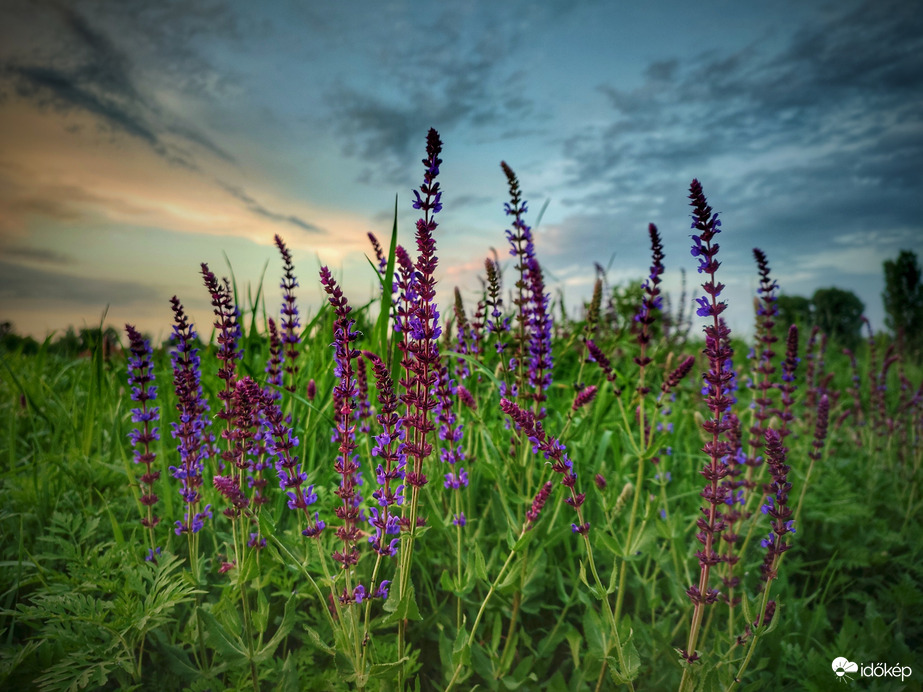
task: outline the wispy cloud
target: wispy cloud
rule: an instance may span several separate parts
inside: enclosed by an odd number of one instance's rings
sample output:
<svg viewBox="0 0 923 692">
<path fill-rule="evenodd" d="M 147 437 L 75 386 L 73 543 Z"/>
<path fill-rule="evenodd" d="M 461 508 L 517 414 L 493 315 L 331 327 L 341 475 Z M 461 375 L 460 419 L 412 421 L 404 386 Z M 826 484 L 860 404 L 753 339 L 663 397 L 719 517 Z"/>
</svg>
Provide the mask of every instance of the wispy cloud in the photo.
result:
<svg viewBox="0 0 923 692">
<path fill-rule="evenodd" d="M 5 56 L 0 64 L 0 78 L 17 96 L 38 106 L 62 112 L 76 111 L 94 116 L 98 125 L 117 135 L 124 135 L 143 142 L 161 157 L 173 164 L 198 170 L 197 153 L 204 151 L 227 162 L 234 162 L 234 157 L 199 130 L 167 110 L 144 84 L 144 67 L 104 31 L 69 4 L 40 4 L 34 9 L 44 20 L 22 26 L 22 31 L 43 34 L 35 37 L 45 50 L 53 46 L 53 53 L 30 59 L 21 55 Z"/>
<path fill-rule="evenodd" d="M 0 246 L 3 255 L 9 259 L 18 259 L 46 264 L 59 265 L 61 266 L 69 264 L 72 260 L 70 256 L 47 248 L 43 248 L 26 246 Z"/>
<path fill-rule="evenodd" d="M 564 204 L 574 212 L 551 237 L 560 247 L 561 263 L 572 258 L 574 244 L 600 254 L 613 245 L 611 229 L 640 229 L 645 221 L 663 222 L 668 254 L 690 231 L 679 220 L 688 217 L 683 188 L 692 177 L 700 177 L 731 232 L 722 244 L 726 272 L 746 277 L 748 248 L 757 245 L 768 250 L 779 268 L 813 273 L 814 283 L 870 288 L 859 276 L 880 277 L 882 260 L 894 254 L 907 237 L 881 230 L 908 228 L 908 219 L 923 218 L 923 193 L 918 178 L 923 154 L 923 14 L 912 3 L 890 0 L 835 5 L 788 37 L 760 40 L 746 47 L 723 51 L 720 46 L 684 59 L 665 57 L 648 63 L 640 84 L 630 89 L 609 82 L 598 87 L 611 109 L 608 120 L 566 138 L 563 148 L 570 174 Z M 840 234 L 864 238 L 865 248 L 832 249 Z"/>
<path fill-rule="evenodd" d="M 104 305 L 113 301 L 113 296 L 117 296 L 120 304 L 129 304 L 157 300 L 162 298 L 154 288 L 136 282 L 112 280 L 101 278 L 91 278 L 44 270 L 19 264 L 14 264 L 0 260 L 0 300 L 5 301 L 52 300 L 63 303 Z"/>
<path fill-rule="evenodd" d="M 327 231 L 295 215 L 276 212 L 268 209 L 252 197 L 240 187 L 218 180 L 218 184 L 234 198 L 244 203 L 246 207 L 250 212 L 268 220 L 289 225 L 311 234 L 326 234 Z"/>
<path fill-rule="evenodd" d="M 467 127 L 480 130 L 490 127 L 504 127 L 512 137 L 518 128 L 509 126 L 529 115 L 535 115 L 532 99 L 519 90 L 520 72 L 510 59 L 513 50 L 523 39 L 524 24 L 502 10 L 479 7 L 476 15 L 471 7 L 434 5 L 435 11 L 425 20 L 398 24 L 395 35 L 375 57 L 380 61 L 375 72 L 382 78 L 375 84 L 358 86 L 344 83 L 330 90 L 332 113 L 329 123 L 344 141 L 344 154 L 360 159 L 376 175 L 403 180 L 407 161 L 413 159 L 428 128 L 435 127 L 444 134 Z"/>
</svg>

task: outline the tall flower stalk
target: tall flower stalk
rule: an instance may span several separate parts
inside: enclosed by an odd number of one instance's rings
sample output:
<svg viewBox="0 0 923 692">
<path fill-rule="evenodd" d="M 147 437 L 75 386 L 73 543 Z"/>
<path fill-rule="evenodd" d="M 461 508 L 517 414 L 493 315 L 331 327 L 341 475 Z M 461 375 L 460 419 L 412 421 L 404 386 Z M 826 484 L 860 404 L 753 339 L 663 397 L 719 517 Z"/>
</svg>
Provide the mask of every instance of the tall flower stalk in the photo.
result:
<svg viewBox="0 0 923 692">
<path fill-rule="evenodd" d="M 726 303 L 718 300 L 724 287 L 717 279 L 719 245 L 714 240 L 720 231 L 721 221 L 708 204 L 698 179 L 691 182 L 689 199 L 693 208 L 692 227 L 698 232 L 692 236 L 693 244 L 691 254 L 699 260 L 698 272 L 708 277 L 702 285 L 705 295 L 696 299 L 698 305 L 697 316 L 712 319 L 705 327 L 706 347 L 704 351 L 709 363 L 709 370 L 703 375 L 707 389 L 706 404 L 712 416 L 703 423 L 703 428 L 709 437 L 704 446 L 708 461 L 701 472 L 707 483 L 701 495 L 705 500 L 701 516 L 697 522 L 699 532 L 696 537 L 703 547 L 697 552 L 700 568 L 699 582 L 689 587 L 686 592 L 694 607 L 688 642 L 681 654 L 689 665 L 699 659 L 696 647 L 706 606 L 717 602 L 719 591 L 710 587 L 710 572 L 723 559 L 716 550 L 717 542 L 726 526 L 721 510 L 729 490 L 721 483 L 728 474 L 728 468 L 721 460 L 731 452 L 730 444 L 723 438 L 732 424 L 727 415 L 730 407 L 729 385 L 734 376 L 730 363 L 733 353 L 729 338 L 730 331 L 720 316 L 727 307 Z M 691 666 L 684 667 L 681 689 L 689 689 Z"/>
<path fill-rule="evenodd" d="M 236 364 L 242 355 L 238 348 L 241 332 L 237 311 L 228 279 L 219 282 L 214 273 L 210 271 L 206 263 L 201 263 L 201 271 L 206 288 L 211 296 L 215 317 L 214 327 L 217 331 L 218 350 L 216 356 L 219 361 L 218 378 L 224 382 L 224 388 L 216 394 L 222 403 L 222 409 L 216 413 L 217 417 L 225 421 L 225 429 L 220 436 L 226 441 L 226 448 L 220 455 L 219 471 L 223 471 L 225 466 L 233 462 L 230 437 L 233 417 L 232 401 L 236 376 Z M 232 467 L 231 474 L 238 475 Z"/>
<path fill-rule="evenodd" d="M 154 529 L 160 520 L 154 513 L 153 507 L 158 501 L 158 497 L 154 491 L 154 483 L 159 479 L 160 473 L 152 467 L 157 455 L 151 449 L 151 443 L 160 439 L 158 428 L 152 426 L 159 418 L 159 408 L 148 403 L 156 399 L 157 389 L 154 383 L 154 373 L 153 354 L 149 340 L 145 339 L 132 324 L 126 324 L 125 327 L 129 342 L 130 353 L 128 383 L 131 388 L 131 400 L 139 405 L 131 410 L 132 421 L 137 426 L 128 434 L 134 451 L 133 456 L 134 463 L 143 465 L 145 470 L 138 478 L 141 494 L 140 501 L 145 511 L 141 521 L 148 535 L 149 548 L 146 560 L 154 561 L 162 549 L 156 545 Z"/>
<path fill-rule="evenodd" d="M 207 431 L 207 414 L 210 409 L 201 385 L 201 361 L 196 344 L 198 337 L 178 298 L 174 296 L 171 301 L 174 318 L 173 332 L 171 336 L 174 346 L 171 355 L 173 370 L 173 382 L 177 400 L 178 421 L 172 424 L 172 435 L 176 439 L 180 460 L 179 466 L 169 468 L 173 476 L 181 482 L 180 494 L 186 507 L 183 519 L 175 521 L 175 534 L 187 536 L 190 564 L 194 576 L 198 577 L 198 543 L 199 533 L 204 526 L 205 520 L 212 517 L 210 504 L 200 510 L 205 461 L 211 454 L 211 438 Z"/>
<path fill-rule="evenodd" d="M 515 348 L 508 368 L 515 374 L 508 391 L 501 391 L 501 395 L 513 398 L 523 396 L 532 402 L 532 411 L 540 418 L 545 417 L 544 404 L 547 398 L 545 393 L 551 384 L 553 322 L 549 307 L 550 297 L 545 288 L 543 272 L 535 254 L 532 228 L 523 220 L 528 208 L 523 196 L 518 178 L 506 161 L 500 163 L 508 182 L 510 201 L 504 205 L 506 214 L 513 217 L 511 228 L 506 231 L 511 256 L 515 257 L 518 276 L 515 286 L 516 296 L 513 301 L 517 309 Z"/>
<path fill-rule="evenodd" d="M 342 548 L 333 553 L 334 559 L 339 562 L 345 574 L 347 591 L 351 590 L 351 574 L 360 557 L 356 544 L 361 533 L 358 527 L 360 498 L 357 491 L 359 466 L 355 437 L 355 400 L 358 394 L 354 363 L 360 352 L 352 346 L 359 335 L 353 328 L 356 322 L 349 317 L 351 309 L 342 291 L 325 265 L 320 271 L 321 281 L 334 312 L 334 374 L 337 379 L 333 394 L 334 406 L 335 437 L 338 452 L 334 467 L 340 478 L 339 488 L 335 491 L 342 503 L 336 510 L 336 515 L 341 522 L 335 533 L 342 543 Z"/>
<path fill-rule="evenodd" d="M 653 336 L 653 326 L 662 314 L 663 302 L 660 285 L 664 271 L 663 260 L 665 256 L 659 231 L 654 223 L 648 225 L 648 234 L 651 246 L 651 263 L 648 276 L 642 283 L 642 301 L 633 319 L 639 326 L 636 338 L 640 353 L 632 359 L 638 368 L 636 396 L 633 402 L 638 432 L 637 442 L 632 434 L 630 441 L 637 460 L 635 485 L 628 527 L 624 539 L 626 554 L 635 537 L 641 500 L 644 495 L 644 478 L 646 466 L 651 460 L 654 427 L 647 408 L 647 396 L 651 391 L 646 379 L 649 365 L 653 362 L 649 350 Z M 615 613 L 616 621 L 621 617 L 628 569 L 628 561 L 623 561 L 619 569 L 619 585 L 616 598 Z M 627 432 L 631 430 L 624 404 L 620 396 L 618 403 Z M 593 357 L 605 371 L 607 359 L 600 360 L 592 350 Z"/>
<path fill-rule="evenodd" d="M 417 528 L 426 522 L 420 511 L 420 491 L 428 481 L 424 469 L 424 461 L 431 456 L 433 448 L 431 437 L 436 428 L 432 414 L 437 405 L 434 389 L 438 379 L 439 351 L 438 340 L 442 333 L 438 308 L 435 301 L 435 272 L 438 262 L 433 234 L 438 225 L 434 217 L 442 208 L 440 183 L 435 180 L 440 172 L 442 143 L 436 130 L 432 128 L 428 131 L 423 181 L 418 190 L 414 190 L 413 208 L 423 213 L 416 223 L 416 243 L 418 255 L 411 274 L 399 257 L 399 283 L 403 283 L 397 323 L 402 335 L 400 346 L 404 376 L 400 383 L 403 389 L 400 398 L 405 407 L 403 419 L 406 430 L 405 450 L 408 456 L 408 467 L 403 480 L 411 492 L 402 507 L 401 525 L 406 534 L 400 553 L 399 599 L 410 598 L 410 573 Z M 405 622 L 401 620 L 398 626 L 398 658 L 403 660 L 405 651 Z M 403 663 L 399 675 L 399 686 L 403 685 Z"/>
<path fill-rule="evenodd" d="M 564 444 L 554 437 L 546 433 L 541 422 L 531 411 L 523 409 L 514 402 L 502 397 L 499 408 L 516 424 L 523 435 L 532 445 L 534 451 L 540 451 L 549 464 L 552 471 L 561 475 L 560 484 L 569 490 L 564 502 L 572 507 L 576 514 L 576 522 L 571 523 L 572 532 L 582 537 L 586 550 L 588 564 L 593 578 L 598 597 L 602 600 L 603 606 L 613 639 L 619 665 L 617 673 L 624 677 L 633 690 L 629 672 L 620 638 L 617 619 L 609 601 L 606 588 L 602 585 L 595 562 L 592 546 L 589 536 L 590 524 L 585 518 L 582 507 L 586 497 L 585 493 L 578 492 L 576 487 L 577 476 Z M 550 493 L 544 487 L 537 497 L 529 513 L 523 531 L 528 530 Z"/>
<path fill-rule="evenodd" d="M 778 567 L 784 553 L 791 548 L 786 535 L 795 533 L 792 508 L 788 505 L 788 497 L 792 486 L 788 479 L 789 467 L 786 463 L 787 450 L 782 443 L 784 438 L 777 430 L 769 429 L 764 432 L 767 461 L 772 480 L 769 486 L 770 494 L 762 508 L 763 513 L 771 518 L 771 530 L 766 538 L 761 541 L 761 545 L 767 550 L 761 568 L 762 595 L 757 619 L 752 624 L 756 631 L 751 631 L 751 623 L 747 624 L 745 638 L 749 638 L 747 653 L 731 684 L 728 688 L 730 691 L 741 678 L 748 665 L 762 632 L 762 628 L 770 624 L 776 609 L 776 603 L 770 599 L 771 586 L 778 573 Z"/>
<path fill-rule="evenodd" d="M 298 358 L 300 337 L 299 330 L 300 326 L 299 315 L 294 290 L 298 285 L 294 272 L 294 267 L 291 254 L 281 237 L 276 234 L 274 241 L 281 254 L 284 264 L 284 270 L 283 279 L 280 287 L 283 291 L 283 301 L 281 309 L 281 336 L 284 362 L 283 367 L 286 381 L 285 388 L 290 392 L 295 392 L 295 382 L 299 367 L 297 363 Z"/>
</svg>

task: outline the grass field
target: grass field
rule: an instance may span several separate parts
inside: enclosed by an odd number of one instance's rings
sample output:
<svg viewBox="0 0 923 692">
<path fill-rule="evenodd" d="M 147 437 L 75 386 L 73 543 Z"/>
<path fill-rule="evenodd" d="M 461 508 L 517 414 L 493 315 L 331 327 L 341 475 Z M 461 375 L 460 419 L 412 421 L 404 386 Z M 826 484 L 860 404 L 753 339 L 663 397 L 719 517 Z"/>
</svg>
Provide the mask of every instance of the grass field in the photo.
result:
<svg viewBox="0 0 923 692">
<path fill-rule="evenodd" d="M 280 238 L 283 314 L 265 315 L 266 296 L 247 296 L 202 268 L 215 307 L 215 324 L 179 325 L 173 342 L 151 349 L 137 333 L 106 359 L 101 346 L 84 358 L 61 358 L 46 343 L 36 355 L 4 351 L 0 371 L 0 562 L 0 688 L 13 690 L 118 689 L 168 690 L 494 689 L 499 690 L 834 689 L 834 659 L 912 669 L 904 680 L 845 671 L 861 689 L 919 689 L 923 618 L 920 470 L 923 405 L 920 367 L 904 361 L 885 335 L 874 335 L 851 360 L 805 324 L 793 344 L 788 325 L 773 324 L 775 288 L 767 259 L 753 263 L 762 280 L 752 344 L 723 333 L 715 223 L 700 188 L 692 188 L 700 274 L 707 286 L 671 313 L 662 302 L 656 228 L 648 229 L 653 261 L 642 286 L 609 288 L 600 280 L 597 294 L 580 315 L 566 316 L 547 295 L 515 175 L 510 170 L 510 266 L 487 263 L 481 303 L 435 307 L 439 148 L 430 132 L 414 252 L 389 244 L 369 251 L 384 289 L 350 308 L 331 275 L 320 277 L 331 302 L 314 315 L 300 313 L 294 297 L 297 272 Z"/>
</svg>

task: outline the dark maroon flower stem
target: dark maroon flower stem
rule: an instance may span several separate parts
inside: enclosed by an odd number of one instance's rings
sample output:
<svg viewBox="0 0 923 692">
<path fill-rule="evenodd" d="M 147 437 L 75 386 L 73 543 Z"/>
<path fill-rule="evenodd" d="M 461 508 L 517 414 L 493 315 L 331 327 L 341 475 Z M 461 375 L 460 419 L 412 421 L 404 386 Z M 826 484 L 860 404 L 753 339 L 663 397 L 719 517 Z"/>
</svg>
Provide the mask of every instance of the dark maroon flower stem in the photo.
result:
<svg viewBox="0 0 923 692">
<path fill-rule="evenodd" d="M 441 333 L 440 318 L 435 299 L 435 271 L 438 261 L 433 233 L 438 226 L 434 216 L 442 209 L 440 183 L 436 182 L 441 162 L 442 143 L 436 130 L 432 128 L 428 131 L 423 181 L 418 190 L 414 190 L 414 208 L 423 213 L 416 223 L 416 240 L 418 255 L 407 299 L 409 313 L 399 324 L 404 340 L 399 344 L 403 355 L 401 363 L 404 369 L 402 402 L 407 406 L 404 421 L 407 431 L 406 451 L 412 462 L 412 469 L 404 476 L 405 484 L 410 487 L 409 501 L 404 503 L 401 524 L 406 534 L 399 554 L 400 570 L 398 598 L 403 599 L 408 595 L 415 537 L 418 526 L 426 520 L 418 514 L 421 488 L 428 482 L 422 466 L 432 451 L 429 435 L 436 430 L 432 416 L 437 403 L 433 390 L 436 383 L 439 360 L 438 340 Z M 402 619 L 398 625 L 398 659 L 403 661 L 405 654 L 405 623 Z M 404 664 L 399 669 L 398 688 L 403 690 Z"/>
<path fill-rule="evenodd" d="M 720 264 L 715 258 L 718 252 L 718 244 L 712 242 L 720 230 L 720 222 L 708 204 L 698 180 L 693 180 L 690 189 L 691 205 L 694 209 L 692 226 L 699 234 L 692 236 L 694 242 L 692 253 L 699 260 L 699 272 L 707 275 L 708 279 L 701 285 L 707 295 L 696 300 L 700 306 L 696 313 L 701 317 L 711 317 L 711 323 L 705 327 L 706 345 L 704 352 L 710 363 L 709 371 L 704 375 L 708 388 L 707 405 L 713 417 L 705 421 L 703 428 L 710 437 L 703 449 L 710 459 L 701 472 L 707 483 L 701 494 L 707 504 L 701 509 L 705 517 L 698 520 L 699 532 L 696 537 L 704 547 L 697 554 L 700 565 L 699 583 L 686 591 L 695 606 L 687 646 L 682 655 L 689 664 L 697 660 L 696 646 L 706 606 L 717 601 L 719 592 L 709 588 L 711 568 L 720 562 L 721 558 L 715 550 L 716 543 L 726 526 L 719 509 L 724 503 L 728 490 L 720 484 L 729 472 L 720 460 L 729 452 L 729 444 L 721 439 L 730 424 L 725 415 L 731 403 L 727 388 L 734 374 L 728 369 L 733 352 L 730 346 L 729 331 L 720 317 L 727 304 L 718 300 L 724 285 L 717 281 L 716 272 Z M 684 670 L 681 689 L 687 689 L 691 681 L 688 665 Z"/>
</svg>

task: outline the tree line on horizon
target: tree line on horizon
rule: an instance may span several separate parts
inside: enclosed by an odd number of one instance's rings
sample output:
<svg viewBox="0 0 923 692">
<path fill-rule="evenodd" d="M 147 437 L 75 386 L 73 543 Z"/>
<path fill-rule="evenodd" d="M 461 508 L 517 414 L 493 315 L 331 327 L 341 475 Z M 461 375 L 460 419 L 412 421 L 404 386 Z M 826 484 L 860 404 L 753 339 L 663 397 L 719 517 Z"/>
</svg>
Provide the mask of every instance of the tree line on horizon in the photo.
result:
<svg viewBox="0 0 923 692">
<path fill-rule="evenodd" d="M 885 314 L 885 327 L 901 347 L 901 351 L 915 362 L 920 362 L 923 355 L 923 275 L 916 253 L 910 250 L 901 250 L 898 256 L 883 263 L 884 282 L 885 286 L 882 298 Z M 811 297 L 783 294 L 778 297 L 779 322 L 783 324 L 796 324 L 802 329 L 809 329 L 815 326 L 841 347 L 854 349 L 860 344 L 865 305 L 853 291 L 836 287 L 818 288 Z M 113 326 L 76 329 L 71 325 L 68 329 L 47 343 L 48 353 L 72 358 L 90 354 L 101 344 L 105 355 L 120 348 L 120 334 Z M 10 321 L 1 321 L 0 326 L 0 350 L 8 352 L 20 352 L 26 355 L 37 354 L 42 345 L 35 338 L 18 334 Z M 613 295 L 618 296 L 619 287 L 612 287 Z"/>
</svg>

